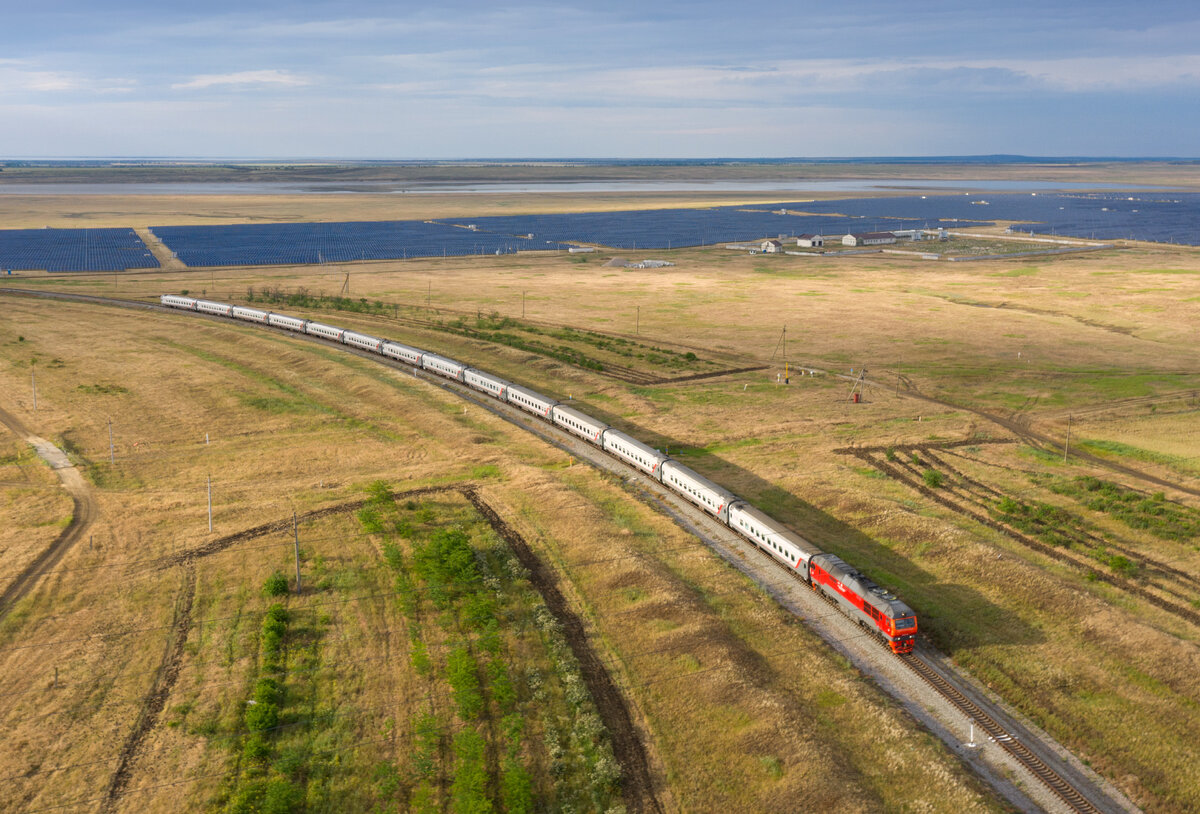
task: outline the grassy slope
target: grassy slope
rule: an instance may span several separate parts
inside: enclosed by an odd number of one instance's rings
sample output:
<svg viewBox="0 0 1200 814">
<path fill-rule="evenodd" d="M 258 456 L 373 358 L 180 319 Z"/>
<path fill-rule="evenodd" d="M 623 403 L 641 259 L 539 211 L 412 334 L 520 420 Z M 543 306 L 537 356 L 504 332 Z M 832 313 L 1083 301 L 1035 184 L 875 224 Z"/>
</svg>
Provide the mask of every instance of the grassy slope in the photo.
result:
<svg viewBox="0 0 1200 814">
<path fill-rule="evenodd" d="M 69 435 L 99 487 L 102 515 L 96 550 L 76 550 L 0 633 L 0 670 L 12 692 L 2 712 L 6 729 L 23 745 L 0 768 L 5 777 L 34 771 L 10 788 L 10 797 L 31 808 L 101 796 L 113 768 L 114 744 L 123 743 L 163 655 L 176 601 L 190 577 L 178 568 L 157 571 L 153 561 L 231 532 L 302 511 L 361 497 L 363 484 L 379 479 L 404 487 L 484 479 L 486 498 L 520 526 L 589 618 L 593 635 L 649 735 L 648 746 L 668 804 L 690 810 L 715 805 L 749 809 L 802 807 L 817 794 L 834 810 L 893 809 L 994 810 L 995 806 L 946 754 L 887 700 L 704 550 L 695 548 L 680 531 L 589 469 L 565 466 L 563 455 L 437 390 L 357 360 L 254 331 L 88 307 L 5 301 L 6 331 L 21 332 L 35 352 L 58 355 L 64 365 L 39 383 L 38 428 Z M 386 799 L 391 787 L 374 769 L 392 758 L 379 746 L 389 719 L 367 713 L 394 704 L 396 727 L 422 708 L 419 686 L 394 637 L 379 637 L 391 613 L 386 604 L 343 601 L 372 593 L 382 577 L 368 540 L 333 520 L 302 530 L 314 593 L 288 609 L 301 635 L 288 669 L 322 666 L 311 683 L 287 678 L 283 716 L 298 722 L 341 702 L 348 714 L 320 741 L 279 740 L 271 748 L 268 771 L 284 776 L 308 755 L 315 811 L 354 778 L 362 799 Z M 197 799 L 236 795 L 237 760 L 249 759 L 228 745 L 261 672 L 262 584 L 274 569 L 289 569 L 289 536 L 281 533 L 196 561 L 193 622 L 180 675 L 166 698 L 163 715 L 133 762 L 123 810 L 173 811 Z M 25 375 L 7 350 L 0 377 L 9 393 Z M 108 414 L 113 416 L 119 456 L 115 471 L 105 463 Z M 213 476 L 215 534 L 207 534 L 203 483 Z M 386 659 L 384 672 L 345 671 L 347 663 Z M 60 667 L 60 687 L 48 686 L 47 665 Z M 673 690 L 681 680 L 698 689 L 687 697 Z M 616 554 L 616 561 L 596 568 L 581 565 Z M 888 769 L 904 763 L 903 782 L 896 783 Z M 656 648 L 670 648 L 670 658 L 648 656 Z"/>
</svg>

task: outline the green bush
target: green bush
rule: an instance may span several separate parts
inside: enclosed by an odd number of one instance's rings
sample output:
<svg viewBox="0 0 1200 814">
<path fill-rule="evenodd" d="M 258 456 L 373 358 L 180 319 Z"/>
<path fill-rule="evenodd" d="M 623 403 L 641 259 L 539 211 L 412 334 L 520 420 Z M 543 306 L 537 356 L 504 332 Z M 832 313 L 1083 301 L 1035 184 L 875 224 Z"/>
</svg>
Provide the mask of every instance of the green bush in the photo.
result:
<svg viewBox="0 0 1200 814">
<path fill-rule="evenodd" d="M 259 811 L 263 814 L 294 814 L 303 810 L 305 795 L 304 790 L 291 782 L 283 779 L 272 779 L 266 786 Z"/>
<path fill-rule="evenodd" d="M 494 810 L 493 804 L 486 794 L 487 774 L 484 756 L 485 750 L 485 741 L 475 730 L 469 728 L 461 731 L 454 738 L 454 752 L 456 757 L 454 777 L 451 788 L 453 810 L 458 814 L 488 814 Z"/>
<path fill-rule="evenodd" d="M 286 596 L 289 591 L 289 585 L 286 576 L 277 570 L 270 575 L 265 582 L 262 589 L 263 595 L 267 597 L 275 597 Z"/>
<path fill-rule="evenodd" d="M 376 508 L 369 506 L 364 506 L 357 514 L 357 518 L 364 531 L 369 534 L 382 534 L 384 531 L 384 526 L 379 512 Z"/>
<path fill-rule="evenodd" d="M 243 748 L 243 758 L 250 762 L 261 762 L 266 760 L 270 754 L 270 746 L 259 733 L 255 732 L 248 737 L 245 742 Z"/>
<path fill-rule="evenodd" d="M 932 469 L 926 469 L 923 473 L 922 477 L 926 485 L 931 488 L 939 488 L 943 485 L 944 479 L 942 473 Z"/>
<path fill-rule="evenodd" d="M 256 702 L 248 704 L 244 715 L 244 719 L 247 727 L 251 732 L 263 732 L 273 729 L 278 725 L 279 717 L 279 709 L 275 703 L 260 703 Z"/>
<path fill-rule="evenodd" d="M 274 704 L 278 704 L 281 702 L 283 693 L 282 688 L 278 682 L 274 678 L 268 677 L 261 677 L 256 684 L 254 694 L 254 700 L 259 704 L 265 703 Z"/>
<path fill-rule="evenodd" d="M 509 814 L 531 814 L 535 810 L 534 805 L 532 780 L 527 770 L 514 757 L 509 757 L 504 760 L 502 767 L 501 786 L 501 795 L 505 810 Z"/>
<path fill-rule="evenodd" d="M 464 645 L 452 650 L 447 658 L 447 679 L 451 686 L 453 696 L 461 718 L 468 721 L 476 718 L 483 709 L 483 699 L 474 658 Z"/>
</svg>

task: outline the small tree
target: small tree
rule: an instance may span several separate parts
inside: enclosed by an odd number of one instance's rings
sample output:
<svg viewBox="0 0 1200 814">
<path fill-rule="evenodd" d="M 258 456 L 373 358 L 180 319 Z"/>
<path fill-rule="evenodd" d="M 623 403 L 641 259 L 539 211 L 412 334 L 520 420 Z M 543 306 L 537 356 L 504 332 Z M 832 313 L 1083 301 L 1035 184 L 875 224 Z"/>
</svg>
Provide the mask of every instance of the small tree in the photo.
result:
<svg viewBox="0 0 1200 814">
<path fill-rule="evenodd" d="M 275 597 L 286 596 L 289 591 L 289 587 L 287 577 L 277 570 L 268 577 L 263 586 L 263 594 L 267 597 Z"/>
<path fill-rule="evenodd" d="M 923 473 L 923 479 L 926 485 L 931 488 L 940 488 L 943 484 L 943 474 L 933 469 L 926 469 Z"/>
</svg>

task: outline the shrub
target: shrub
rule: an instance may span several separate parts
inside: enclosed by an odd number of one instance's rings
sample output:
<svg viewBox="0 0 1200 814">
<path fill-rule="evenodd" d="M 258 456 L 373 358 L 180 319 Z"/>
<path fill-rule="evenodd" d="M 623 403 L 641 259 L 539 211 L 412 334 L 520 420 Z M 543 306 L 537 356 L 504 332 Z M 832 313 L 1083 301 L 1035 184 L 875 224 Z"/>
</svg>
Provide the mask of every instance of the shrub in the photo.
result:
<svg viewBox="0 0 1200 814">
<path fill-rule="evenodd" d="M 274 678 L 268 677 L 263 677 L 258 680 L 255 687 L 254 696 L 254 700 L 259 704 L 265 703 L 276 704 L 280 703 L 283 693 L 282 688 Z"/>
<path fill-rule="evenodd" d="M 278 725 L 279 711 L 277 704 L 269 702 L 265 703 L 248 703 L 244 718 L 247 728 L 252 732 L 263 732 L 274 728 Z"/>
<path fill-rule="evenodd" d="M 463 645 L 452 650 L 447 659 L 447 679 L 451 686 L 455 702 L 458 707 L 460 717 L 464 720 L 474 720 L 483 709 L 483 699 L 474 658 Z"/>
<path fill-rule="evenodd" d="M 411 647 L 410 658 L 411 663 L 414 669 L 418 674 L 428 677 L 432 671 L 432 663 L 424 643 L 418 640 L 413 642 Z"/>
<path fill-rule="evenodd" d="M 287 595 L 289 591 L 288 579 L 281 572 L 277 570 L 268 577 L 263 586 L 262 592 L 265 597 L 278 597 Z"/>
<path fill-rule="evenodd" d="M 940 488 L 943 484 L 944 479 L 942 473 L 932 469 L 926 469 L 923 473 L 923 479 L 926 485 L 931 488 Z"/>
<path fill-rule="evenodd" d="M 888 447 L 885 452 L 885 456 L 886 460 L 890 462 L 894 462 L 898 459 L 894 449 L 892 447 Z"/>
<path fill-rule="evenodd" d="M 510 814 L 532 814 L 534 807 L 532 780 L 528 772 L 515 758 L 509 757 L 503 761 L 501 783 L 501 795 L 505 810 Z"/>
<path fill-rule="evenodd" d="M 290 781 L 279 779 L 273 779 L 267 785 L 263 796 L 260 810 L 261 814 L 292 814 L 303 809 L 305 795 L 302 789 Z"/>
<path fill-rule="evenodd" d="M 461 731 L 454 737 L 455 767 L 455 774 L 451 787 L 453 810 L 461 814 L 486 814 L 494 810 L 492 803 L 486 794 L 487 774 L 484 757 L 485 743 L 482 737 L 474 730 L 469 728 Z"/>
<path fill-rule="evenodd" d="M 243 748 L 243 757 L 250 762 L 261 762 L 266 760 L 270 754 L 270 746 L 259 733 L 255 732 L 248 737 L 245 742 Z"/>
<path fill-rule="evenodd" d="M 364 531 L 369 534 L 380 534 L 384 532 L 384 526 L 378 510 L 370 506 L 364 506 L 357 514 L 357 518 Z"/>
</svg>

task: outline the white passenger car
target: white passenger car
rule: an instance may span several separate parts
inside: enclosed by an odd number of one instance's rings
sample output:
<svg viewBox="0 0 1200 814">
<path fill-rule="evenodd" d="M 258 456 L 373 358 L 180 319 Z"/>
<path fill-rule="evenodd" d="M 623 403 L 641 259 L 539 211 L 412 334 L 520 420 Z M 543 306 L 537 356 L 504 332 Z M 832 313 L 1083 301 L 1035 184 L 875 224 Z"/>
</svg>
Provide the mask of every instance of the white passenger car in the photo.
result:
<svg viewBox="0 0 1200 814">
<path fill-rule="evenodd" d="M 625 462 L 661 481 L 662 477 L 661 466 L 668 460 L 667 456 L 658 451 L 620 431 L 611 429 L 603 434 L 602 442 L 604 450 Z"/>
<path fill-rule="evenodd" d="M 231 316 L 233 305 L 202 300 L 196 300 L 195 309 L 205 313 L 227 316 Z"/>
<path fill-rule="evenodd" d="M 730 503 L 737 499 L 735 495 L 674 460 L 668 460 L 662 466 L 662 481 L 678 491 L 686 498 L 701 508 L 724 522 L 728 523 L 728 508 Z"/>
<path fill-rule="evenodd" d="M 434 372 L 457 381 L 462 381 L 462 375 L 466 365 L 451 359 L 427 352 L 423 356 L 421 364 L 423 368 Z"/>
<path fill-rule="evenodd" d="M 463 374 L 463 381 L 472 388 L 482 391 L 501 401 L 505 401 L 505 395 L 510 383 L 495 376 L 473 368 L 467 368 Z"/>
<path fill-rule="evenodd" d="M 266 323 L 274 327 L 279 327 L 303 333 L 307 324 L 306 320 L 295 317 L 274 313 L 270 313 Z"/>
<path fill-rule="evenodd" d="M 608 429 L 608 425 L 578 410 L 560 403 L 552 409 L 551 416 L 553 423 L 580 437 L 600 446 L 603 434 Z"/>
<path fill-rule="evenodd" d="M 177 295 L 161 295 L 160 300 L 161 304 L 172 307 L 195 310 L 196 299 Z"/>
<path fill-rule="evenodd" d="M 258 323 L 267 324 L 269 313 L 258 309 L 236 305 L 232 307 L 232 316 L 239 319 Z"/>
<path fill-rule="evenodd" d="M 374 352 L 378 352 L 383 342 L 382 339 L 368 335 L 361 334 L 353 331 L 347 330 L 343 333 L 342 340 L 344 344 L 350 345 Z"/>
<path fill-rule="evenodd" d="M 396 359 L 415 366 L 420 366 L 422 357 L 425 352 L 393 341 L 385 341 L 378 351 L 383 355 Z"/>
<path fill-rule="evenodd" d="M 527 411 L 545 418 L 549 418 L 551 410 L 558 402 L 530 389 L 511 384 L 507 389 L 506 395 L 507 401 Z"/>
<path fill-rule="evenodd" d="M 309 321 L 306 326 L 306 333 L 331 340 L 340 342 L 345 329 L 320 323 Z"/>
<path fill-rule="evenodd" d="M 817 547 L 766 514 L 742 500 L 737 500 L 728 509 L 728 522 L 730 527 L 742 534 L 771 556 L 797 571 L 807 580 L 810 558 L 822 552 Z"/>
</svg>

